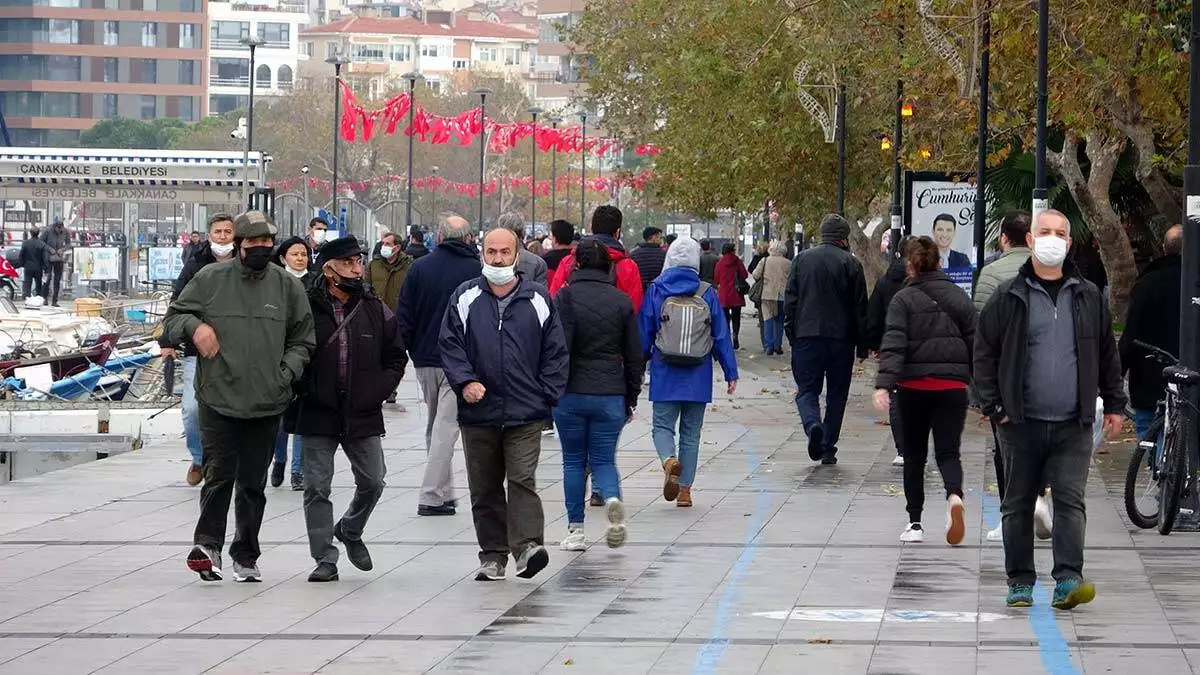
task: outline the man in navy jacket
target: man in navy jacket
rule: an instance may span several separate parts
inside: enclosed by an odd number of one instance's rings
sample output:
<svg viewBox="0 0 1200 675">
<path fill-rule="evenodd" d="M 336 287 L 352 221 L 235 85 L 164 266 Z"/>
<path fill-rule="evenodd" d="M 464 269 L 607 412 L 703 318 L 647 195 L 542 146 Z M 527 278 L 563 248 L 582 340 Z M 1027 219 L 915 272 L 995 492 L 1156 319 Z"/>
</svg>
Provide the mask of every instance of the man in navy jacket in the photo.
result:
<svg viewBox="0 0 1200 675">
<path fill-rule="evenodd" d="M 509 552 L 516 558 L 516 576 L 529 579 L 546 567 L 549 558 L 544 545 L 544 513 L 536 488 L 535 475 L 540 454 L 541 430 L 565 389 L 568 376 L 568 355 L 559 318 L 546 286 L 515 273 L 521 242 L 511 230 L 499 228 L 488 231 L 483 240 L 483 276 L 460 285 L 451 297 L 441 330 L 442 362 L 446 378 L 458 396 L 458 421 L 462 431 L 473 517 L 482 563 L 475 580 L 492 581 L 504 579 Z M 506 499 L 504 479 L 508 479 Z"/>
<path fill-rule="evenodd" d="M 428 411 L 426 434 L 427 461 L 418 504 L 418 516 L 454 515 L 456 506 L 452 465 L 454 446 L 458 439 L 457 398 L 443 371 L 439 335 L 449 299 L 459 285 L 480 275 L 481 267 L 478 251 L 470 241 L 470 226 L 465 219 L 450 213 L 439 215 L 438 247 L 413 263 L 402 288 L 396 316 L 402 338 L 409 351 L 418 384 Z"/>
</svg>

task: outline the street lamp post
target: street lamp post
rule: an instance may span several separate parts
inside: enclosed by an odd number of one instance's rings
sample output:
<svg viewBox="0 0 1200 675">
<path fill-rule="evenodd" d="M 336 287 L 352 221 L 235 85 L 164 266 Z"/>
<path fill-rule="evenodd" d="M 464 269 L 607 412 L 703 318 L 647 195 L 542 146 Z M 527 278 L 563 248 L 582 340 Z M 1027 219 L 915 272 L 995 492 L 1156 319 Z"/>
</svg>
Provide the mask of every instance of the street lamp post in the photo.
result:
<svg viewBox="0 0 1200 675">
<path fill-rule="evenodd" d="M 580 132 L 581 136 L 581 209 L 580 228 L 583 228 L 586 218 L 586 196 L 587 188 L 586 184 L 587 170 L 587 162 L 586 135 L 587 111 L 580 112 L 581 126 Z"/>
<path fill-rule="evenodd" d="M 479 191 L 478 220 L 477 227 L 482 228 L 484 220 L 484 179 L 487 132 L 486 100 L 488 96 L 492 94 L 492 90 L 488 88 L 476 88 L 473 93 L 479 96 L 481 101 L 480 110 L 481 114 L 480 119 L 479 166 Z"/>
<path fill-rule="evenodd" d="M 437 199 L 439 187 L 436 179 L 440 169 L 436 164 L 431 167 L 431 172 L 434 178 L 432 189 L 432 202 L 431 209 L 432 217 L 436 219 L 438 214 L 437 205 Z"/>
<path fill-rule="evenodd" d="M 265 40 L 256 36 L 249 36 L 241 39 L 240 43 L 248 47 L 250 51 L 249 68 L 249 87 L 248 116 L 246 140 L 246 148 L 244 154 L 245 163 L 244 170 L 248 172 L 249 164 L 248 157 L 253 148 L 254 110 L 254 99 L 256 79 L 256 48 L 264 44 Z M 248 180 L 243 182 L 243 201 L 247 209 L 251 208 L 248 191 Z"/>
<path fill-rule="evenodd" d="M 536 174 L 538 149 L 537 136 L 537 125 L 538 115 L 545 111 L 536 105 L 527 110 L 531 116 L 534 132 L 532 136 L 531 193 L 531 233 L 536 230 L 537 215 L 536 211 L 537 193 L 537 172 Z"/>
<path fill-rule="evenodd" d="M 898 78 L 896 82 L 894 129 L 894 136 L 892 146 L 893 178 L 893 190 L 890 214 L 890 253 L 893 260 L 900 256 L 899 245 L 902 234 L 902 220 L 903 212 L 901 203 L 902 177 L 902 169 L 900 161 L 900 150 L 902 146 L 904 103 L 904 87 L 903 80 Z M 903 12 L 899 12 L 900 18 L 896 28 L 897 42 L 897 69 L 901 67 L 904 33 Z"/>
<path fill-rule="evenodd" d="M 340 214 L 338 210 L 338 186 L 339 140 L 340 80 L 342 66 L 351 60 L 338 51 L 326 59 L 326 62 L 332 64 L 335 70 L 335 77 L 333 90 L 334 96 L 333 135 L 333 159 L 331 188 L 332 192 L 331 205 L 332 217 L 339 220 L 339 230 L 344 230 L 346 224 L 340 222 Z"/>
<path fill-rule="evenodd" d="M 846 162 L 846 124 L 845 119 L 846 93 L 844 84 L 839 84 L 837 91 L 835 118 L 837 141 L 837 214 L 845 216 L 845 184 Z"/>
<path fill-rule="evenodd" d="M 406 230 L 412 226 L 413 167 L 413 138 L 414 134 L 413 126 L 415 107 L 415 87 L 417 82 L 426 79 L 418 72 L 408 72 L 401 77 L 408 82 L 410 95 L 408 141 L 408 155 L 406 213 Z"/>
<path fill-rule="evenodd" d="M 1184 170 L 1185 214 L 1183 245 L 1180 341 L 1181 365 L 1191 370 L 1200 369 L 1200 307 L 1193 298 L 1200 297 L 1200 55 L 1200 2 L 1193 0 L 1191 11 L 1191 30 L 1189 38 L 1190 65 L 1187 163 Z M 1189 457 L 1196 458 L 1198 437 L 1194 431 L 1185 435 Z M 1196 409 L 1198 393 L 1195 387 L 1185 387 L 1192 409 Z M 1193 503 L 1184 505 L 1195 509 L 1195 491 L 1193 491 Z M 1190 413 L 1192 423 L 1196 423 L 1195 412 Z"/>
<path fill-rule="evenodd" d="M 1039 214 L 1048 208 L 1048 197 L 1046 181 L 1046 135 L 1048 96 L 1047 91 L 1047 71 L 1049 7 L 1049 0 L 1039 0 L 1038 7 L 1037 83 L 1036 108 L 1035 183 L 1031 211 L 1035 223 Z"/>
<path fill-rule="evenodd" d="M 309 197 L 309 182 L 308 175 L 310 170 L 308 165 L 303 165 L 301 168 L 303 188 L 303 197 L 305 208 L 305 219 L 307 220 L 312 218 L 312 214 L 311 205 Z"/>
<path fill-rule="evenodd" d="M 552 189 L 551 220 L 556 220 L 557 191 L 557 176 L 556 172 L 558 147 L 556 142 L 552 155 L 552 172 L 551 183 Z M 550 119 L 553 128 L 557 130 L 562 120 L 556 116 Z"/>
<path fill-rule="evenodd" d="M 983 267 L 985 253 L 984 242 L 986 227 L 986 186 L 989 89 L 990 65 L 990 43 L 991 35 L 990 18 L 991 0 L 984 0 L 981 21 L 981 55 L 979 75 L 979 85 L 978 136 L 976 188 L 974 222 L 974 230 L 976 266 L 975 278 L 976 282 Z"/>
</svg>

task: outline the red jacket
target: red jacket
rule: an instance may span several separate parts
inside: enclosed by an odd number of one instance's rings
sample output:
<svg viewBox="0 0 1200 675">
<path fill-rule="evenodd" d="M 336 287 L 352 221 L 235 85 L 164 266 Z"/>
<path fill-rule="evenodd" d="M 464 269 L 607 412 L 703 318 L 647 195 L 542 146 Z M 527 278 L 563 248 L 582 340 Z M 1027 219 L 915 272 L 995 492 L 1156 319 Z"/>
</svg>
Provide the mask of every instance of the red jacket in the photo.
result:
<svg viewBox="0 0 1200 675">
<path fill-rule="evenodd" d="M 599 235 L 591 235 L 597 236 L 606 244 L 616 275 L 616 287 L 628 296 L 631 300 L 635 313 L 640 311 L 643 299 L 643 291 L 640 273 L 637 264 L 629 258 L 623 248 L 611 237 Z M 566 285 L 571 273 L 575 270 L 575 256 L 573 252 L 560 263 L 551 280 L 549 288 L 552 296 L 556 295 L 561 288 Z"/>
<path fill-rule="evenodd" d="M 735 254 L 731 253 L 722 256 L 715 267 L 715 281 L 717 285 L 718 295 L 721 306 L 726 308 L 745 306 L 745 298 L 736 289 L 736 279 L 747 279 L 749 275 L 741 259 Z"/>
</svg>

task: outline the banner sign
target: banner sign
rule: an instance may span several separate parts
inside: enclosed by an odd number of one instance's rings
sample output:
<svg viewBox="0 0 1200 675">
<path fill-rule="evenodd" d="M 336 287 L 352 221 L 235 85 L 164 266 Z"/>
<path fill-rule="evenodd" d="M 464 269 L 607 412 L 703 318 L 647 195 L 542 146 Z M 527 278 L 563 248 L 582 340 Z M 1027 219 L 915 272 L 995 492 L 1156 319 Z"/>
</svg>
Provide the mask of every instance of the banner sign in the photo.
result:
<svg viewBox="0 0 1200 675">
<path fill-rule="evenodd" d="M 148 275 L 150 281 L 172 281 L 178 278 L 184 266 L 182 255 L 183 249 L 179 247 L 153 247 L 148 249 Z"/>
<path fill-rule="evenodd" d="M 74 269 L 78 272 L 80 279 L 84 281 L 115 281 L 120 279 L 120 257 L 118 248 L 105 247 L 103 248 L 76 248 L 72 250 Z"/>
<path fill-rule="evenodd" d="M 184 188 L 171 186 L 155 187 L 131 186 L 50 185 L 0 184 L 0 198 L 7 199 L 80 201 L 91 202 L 140 202 L 144 203 L 161 202 L 219 204 L 240 204 L 242 200 L 240 189 L 190 187 Z"/>
<path fill-rule="evenodd" d="M 975 269 L 977 264 L 975 252 L 974 221 L 976 189 L 972 175 L 924 172 L 910 173 L 905 176 L 904 232 L 916 236 L 930 236 L 938 246 L 941 257 L 941 268 L 952 280 L 969 294 L 972 290 Z"/>
<path fill-rule="evenodd" d="M 244 158 L 239 153 L 186 151 L 97 151 L 62 149 L 11 149 L 0 152 L 0 175 L 6 182 L 79 185 L 176 185 L 183 183 L 231 187 L 241 185 L 243 175 L 247 174 L 252 185 L 259 180 L 260 153 L 255 152 Z"/>
</svg>

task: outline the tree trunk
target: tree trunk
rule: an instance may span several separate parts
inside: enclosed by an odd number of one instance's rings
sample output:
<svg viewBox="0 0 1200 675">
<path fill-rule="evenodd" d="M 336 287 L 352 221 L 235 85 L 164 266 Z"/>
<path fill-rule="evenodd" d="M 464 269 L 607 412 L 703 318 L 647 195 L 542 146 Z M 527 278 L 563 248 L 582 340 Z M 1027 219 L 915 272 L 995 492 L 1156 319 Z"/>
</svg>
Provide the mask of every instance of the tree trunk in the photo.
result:
<svg viewBox="0 0 1200 675">
<path fill-rule="evenodd" d="M 885 213 L 874 213 L 882 209 L 872 208 L 878 200 L 872 196 L 861 220 L 847 218 L 851 225 L 849 245 L 850 250 L 863 265 L 868 293 L 872 292 L 877 281 L 886 271 L 887 263 L 880 254 L 883 237 L 890 233 L 890 224 Z M 866 234 L 863 223 L 868 223 L 875 217 L 884 218 L 869 238 Z"/>
<path fill-rule="evenodd" d="M 1114 118 L 1115 125 L 1131 142 L 1135 151 L 1137 163 L 1135 171 L 1135 175 L 1150 197 L 1159 212 L 1166 220 L 1169 225 L 1182 223 L 1183 216 L 1181 198 L 1181 191 L 1171 186 L 1159 169 L 1153 165 L 1153 157 L 1155 153 L 1155 144 L 1152 130 L 1142 122 L 1125 123 L 1119 118 Z"/>
<path fill-rule="evenodd" d="M 1085 148 L 1091 167 L 1085 180 L 1078 159 L 1078 140 L 1073 132 L 1068 134 L 1061 153 L 1047 152 L 1049 162 L 1066 183 L 1073 198 L 1083 214 L 1100 247 L 1100 255 L 1106 271 L 1110 288 L 1109 307 L 1114 323 L 1123 323 L 1128 306 L 1130 292 L 1137 274 L 1131 246 L 1120 220 L 1112 206 L 1109 194 L 1114 171 L 1122 149 L 1120 139 L 1106 138 L 1094 132 L 1087 135 Z"/>
</svg>

